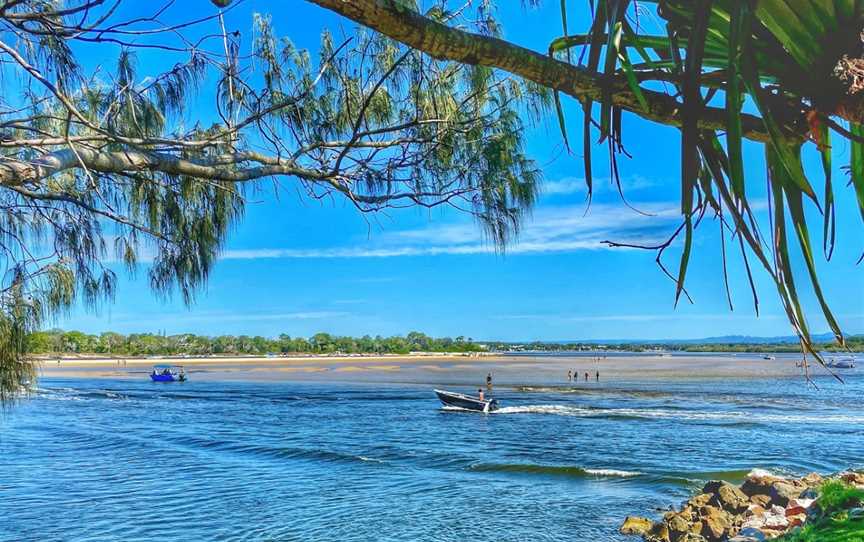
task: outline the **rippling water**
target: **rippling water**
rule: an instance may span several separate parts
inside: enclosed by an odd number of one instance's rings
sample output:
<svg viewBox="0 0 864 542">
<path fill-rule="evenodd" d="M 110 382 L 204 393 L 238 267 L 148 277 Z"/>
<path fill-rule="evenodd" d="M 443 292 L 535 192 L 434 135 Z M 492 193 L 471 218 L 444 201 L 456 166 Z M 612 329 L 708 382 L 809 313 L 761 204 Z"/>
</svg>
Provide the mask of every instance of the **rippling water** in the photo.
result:
<svg viewBox="0 0 864 542">
<path fill-rule="evenodd" d="M 864 378 L 852 375 L 844 386 L 824 380 L 818 391 L 807 387 L 801 379 L 637 381 L 602 383 L 586 390 L 536 386 L 495 390 L 504 408 L 491 415 L 441 411 L 428 386 L 195 381 L 168 385 L 128 380 L 43 379 L 38 394 L 0 417 L 0 541 L 99 540 L 415 541 L 520 541 L 627 540 L 615 532 L 625 514 L 652 514 L 687 497 L 702 481 L 713 478 L 740 479 L 754 466 L 792 473 L 864 467 Z"/>
</svg>

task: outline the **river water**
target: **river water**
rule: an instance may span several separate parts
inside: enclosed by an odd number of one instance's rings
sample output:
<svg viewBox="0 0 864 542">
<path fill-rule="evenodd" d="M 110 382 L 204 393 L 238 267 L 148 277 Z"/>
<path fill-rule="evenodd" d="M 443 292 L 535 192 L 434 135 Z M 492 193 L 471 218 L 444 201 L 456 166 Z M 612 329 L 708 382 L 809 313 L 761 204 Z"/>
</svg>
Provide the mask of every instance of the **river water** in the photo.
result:
<svg viewBox="0 0 864 542">
<path fill-rule="evenodd" d="M 154 384 L 141 379 L 42 378 L 38 393 L 0 416 L 0 541 L 175 540 L 334 541 L 509 541 L 638 540 L 618 535 L 616 529 L 627 514 L 659 516 L 664 509 L 685 499 L 708 479 L 740 480 L 755 466 L 790 474 L 864 467 L 864 378 L 854 372 L 843 385 L 824 378 L 816 391 L 799 377 L 731 379 L 623 380 L 573 388 L 541 385 L 500 387 L 494 391 L 504 408 L 489 415 L 442 410 L 427 384 L 218 381 L 194 379 L 182 384 Z"/>
</svg>

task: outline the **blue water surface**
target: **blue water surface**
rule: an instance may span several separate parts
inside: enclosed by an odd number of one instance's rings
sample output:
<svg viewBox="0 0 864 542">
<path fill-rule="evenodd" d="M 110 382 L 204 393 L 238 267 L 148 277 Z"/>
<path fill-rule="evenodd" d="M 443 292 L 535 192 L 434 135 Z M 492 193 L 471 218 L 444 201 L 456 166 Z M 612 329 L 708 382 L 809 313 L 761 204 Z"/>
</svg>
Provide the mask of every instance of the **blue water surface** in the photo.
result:
<svg viewBox="0 0 864 542">
<path fill-rule="evenodd" d="M 637 540 L 616 534 L 622 519 L 628 514 L 659 516 L 666 507 L 679 503 L 710 478 L 740 479 L 755 466 L 795 475 L 864 466 L 864 379 L 852 374 L 844 385 L 824 379 L 816 391 L 800 378 L 730 380 L 620 381 L 583 389 L 534 386 L 494 390 L 504 409 L 491 415 L 442 411 L 428 386 L 417 384 L 375 384 L 193 381 L 162 385 L 141 380 L 41 379 L 39 391 L 0 417 L 0 541 L 177 540 L 335 541 L 512 541 Z"/>
</svg>

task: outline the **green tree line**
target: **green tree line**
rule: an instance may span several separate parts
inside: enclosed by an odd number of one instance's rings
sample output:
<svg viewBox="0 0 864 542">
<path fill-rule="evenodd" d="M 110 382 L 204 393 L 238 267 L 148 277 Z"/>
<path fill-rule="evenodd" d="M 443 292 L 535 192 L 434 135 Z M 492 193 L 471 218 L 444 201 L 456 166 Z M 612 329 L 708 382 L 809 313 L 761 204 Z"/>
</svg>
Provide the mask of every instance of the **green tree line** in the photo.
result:
<svg viewBox="0 0 864 542">
<path fill-rule="evenodd" d="M 600 350 L 638 352 L 656 351 L 703 352 L 764 353 L 801 353 L 801 348 L 798 343 L 788 342 L 761 343 L 757 342 L 725 343 L 638 343 L 603 344 L 584 342 L 560 343 L 548 343 L 540 341 L 525 343 L 491 342 L 486 344 L 490 351 L 527 351 L 566 352 L 590 350 Z M 815 342 L 813 346 L 817 351 L 832 352 L 864 352 L 864 335 L 847 336 L 845 346 L 840 346 L 835 341 L 825 342 Z"/>
<path fill-rule="evenodd" d="M 168 335 L 147 333 L 134 333 L 126 335 L 109 331 L 98 334 L 53 329 L 30 333 L 27 337 L 27 351 L 32 354 L 99 354 L 136 356 L 145 355 L 185 355 L 236 354 L 300 353 L 321 354 L 350 353 L 379 354 L 404 354 L 414 351 L 457 352 L 476 352 L 484 349 L 471 339 L 460 336 L 455 338 L 434 338 L 419 332 L 410 332 L 406 336 L 374 337 L 367 335 L 361 337 L 339 336 L 321 332 L 307 338 L 282 334 L 275 338 L 241 335 L 206 336 L 191 334 Z"/>
</svg>

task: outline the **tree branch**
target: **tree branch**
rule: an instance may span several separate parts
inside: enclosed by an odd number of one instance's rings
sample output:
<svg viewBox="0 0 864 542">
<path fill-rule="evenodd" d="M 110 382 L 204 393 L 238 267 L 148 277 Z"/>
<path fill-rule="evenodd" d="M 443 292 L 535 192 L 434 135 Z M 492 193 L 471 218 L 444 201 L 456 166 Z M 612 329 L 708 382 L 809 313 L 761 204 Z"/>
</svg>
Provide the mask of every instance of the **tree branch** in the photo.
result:
<svg viewBox="0 0 864 542">
<path fill-rule="evenodd" d="M 666 94 L 646 89 L 641 89 L 650 109 L 645 111 L 623 77 L 608 77 L 582 67 L 571 65 L 501 39 L 455 29 L 435 21 L 394 0 L 306 0 L 335 12 L 435 58 L 473 65 L 481 65 L 500 69 L 547 87 L 567 94 L 581 101 L 587 99 L 594 101 L 602 100 L 604 87 L 610 86 L 613 105 L 652 121 L 678 127 L 682 124 L 681 105 L 675 98 Z M 760 118 L 742 113 L 743 136 L 754 141 L 767 142 L 769 137 Z M 726 113 L 724 109 L 706 107 L 700 116 L 699 129 L 726 130 Z"/>
<path fill-rule="evenodd" d="M 82 148 L 75 153 L 70 149 L 64 149 L 49 153 L 28 162 L 7 159 L 0 164 L 0 186 L 18 186 L 39 181 L 63 171 L 79 168 L 84 166 L 96 172 L 116 174 L 139 171 L 159 172 L 172 175 L 182 175 L 213 180 L 236 182 L 249 181 L 273 175 L 294 175 L 312 180 L 326 180 L 326 175 L 316 171 L 255 153 L 239 153 L 218 156 L 205 160 L 183 159 L 168 153 L 131 150 L 117 151 L 105 151 Z M 238 169 L 237 164 L 251 161 L 262 165 Z"/>
</svg>

